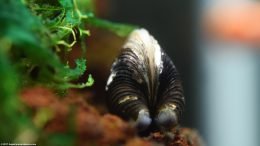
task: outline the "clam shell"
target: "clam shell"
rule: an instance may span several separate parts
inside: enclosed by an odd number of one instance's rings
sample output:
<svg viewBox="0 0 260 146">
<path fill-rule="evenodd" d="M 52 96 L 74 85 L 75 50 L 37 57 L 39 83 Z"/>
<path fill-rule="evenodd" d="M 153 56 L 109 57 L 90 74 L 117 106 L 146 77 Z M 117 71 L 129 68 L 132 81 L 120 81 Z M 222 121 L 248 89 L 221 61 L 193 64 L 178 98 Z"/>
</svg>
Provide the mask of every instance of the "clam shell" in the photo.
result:
<svg viewBox="0 0 260 146">
<path fill-rule="evenodd" d="M 114 62 L 111 69 L 111 73 L 108 79 L 106 88 L 108 96 L 107 101 L 108 107 L 112 113 L 116 114 L 127 120 L 132 120 L 136 121 L 136 125 L 140 131 L 145 130 L 153 123 L 160 129 L 169 130 L 177 125 L 180 117 L 184 108 L 185 101 L 182 87 L 180 77 L 175 66 L 167 54 L 161 48 L 156 40 L 144 29 L 137 29 L 131 33 L 120 53 Z"/>
</svg>

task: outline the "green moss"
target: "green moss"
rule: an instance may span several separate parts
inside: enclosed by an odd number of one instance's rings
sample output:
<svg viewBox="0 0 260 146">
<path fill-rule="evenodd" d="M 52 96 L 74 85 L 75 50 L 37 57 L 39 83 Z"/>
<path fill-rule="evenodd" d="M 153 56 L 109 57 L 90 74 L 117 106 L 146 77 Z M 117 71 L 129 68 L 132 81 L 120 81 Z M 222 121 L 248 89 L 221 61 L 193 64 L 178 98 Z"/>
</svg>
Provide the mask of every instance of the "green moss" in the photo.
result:
<svg viewBox="0 0 260 146">
<path fill-rule="evenodd" d="M 66 52 L 63 54 L 69 54 L 75 43 L 80 44 L 85 55 L 85 38 L 89 36 L 90 32 L 85 28 L 86 24 L 107 29 L 112 31 L 121 36 L 127 36 L 135 27 L 133 26 L 113 23 L 93 17 L 94 7 L 91 0 L 1 0 L 0 5 L 0 82 L 0 142 L 12 142 L 29 133 L 39 134 L 36 138 L 42 139 L 41 132 L 42 123 L 46 122 L 45 116 L 49 112 L 42 112 L 38 122 L 41 126 L 36 127 L 32 123 L 30 112 L 19 100 L 18 93 L 22 87 L 30 85 L 38 84 L 60 90 L 64 92 L 70 88 L 85 88 L 93 85 L 94 80 L 90 74 L 84 83 L 71 83 L 76 80 L 84 74 L 87 68 L 87 62 L 84 56 L 75 60 L 76 67 L 72 68 L 67 64 L 68 60 L 64 57 L 57 55 L 61 52 Z M 69 134 L 53 135 L 47 135 L 46 144 L 51 145 L 55 145 L 61 142 L 61 139 L 68 139 L 60 145 L 72 145 L 75 135 L 70 132 Z"/>
</svg>

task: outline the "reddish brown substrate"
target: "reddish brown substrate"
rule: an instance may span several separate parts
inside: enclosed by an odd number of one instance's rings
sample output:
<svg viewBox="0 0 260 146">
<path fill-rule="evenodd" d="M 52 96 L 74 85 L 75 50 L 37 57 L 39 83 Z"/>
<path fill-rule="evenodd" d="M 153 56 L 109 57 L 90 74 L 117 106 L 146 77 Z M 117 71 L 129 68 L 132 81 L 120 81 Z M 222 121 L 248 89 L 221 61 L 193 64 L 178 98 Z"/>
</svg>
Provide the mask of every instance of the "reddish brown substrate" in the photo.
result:
<svg viewBox="0 0 260 146">
<path fill-rule="evenodd" d="M 93 145 L 104 146 L 122 145 L 131 146 L 156 146 L 160 145 L 173 146 L 201 146 L 202 142 L 196 131 L 188 128 L 181 128 L 173 131 L 167 134 L 160 133 L 158 132 L 152 133 L 147 137 L 139 137 L 133 127 L 128 123 L 122 120 L 117 116 L 109 114 L 100 114 L 98 107 L 88 104 L 85 97 L 90 93 L 82 93 L 75 91 L 69 91 L 66 97 L 60 97 L 58 96 L 48 89 L 41 87 L 33 87 L 25 89 L 21 92 L 21 99 L 24 104 L 30 108 L 33 112 L 32 120 L 36 127 L 43 128 L 46 134 L 64 133 L 73 130 L 77 136 L 76 141 L 76 145 L 85 146 Z M 44 120 L 39 116 L 43 110 L 46 114 Z"/>
</svg>

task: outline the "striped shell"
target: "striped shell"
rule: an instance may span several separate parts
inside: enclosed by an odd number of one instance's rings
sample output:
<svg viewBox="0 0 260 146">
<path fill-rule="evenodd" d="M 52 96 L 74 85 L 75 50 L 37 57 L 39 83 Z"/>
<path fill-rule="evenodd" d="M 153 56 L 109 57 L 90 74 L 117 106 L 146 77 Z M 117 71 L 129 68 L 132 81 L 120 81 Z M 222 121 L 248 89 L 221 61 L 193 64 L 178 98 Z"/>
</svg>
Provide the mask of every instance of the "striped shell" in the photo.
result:
<svg viewBox="0 0 260 146">
<path fill-rule="evenodd" d="M 149 126 L 153 125 L 161 130 L 167 131 L 176 126 L 178 122 L 184 107 L 184 99 L 182 87 L 179 75 L 173 63 L 169 57 L 161 48 L 156 40 L 144 29 L 137 29 L 130 34 L 119 55 L 112 65 L 111 72 L 107 82 L 106 90 L 108 94 L 107 101 L 108 107 L 112 113 L 116 114 L 127 120 L 134 120 L 139 131 L 145 131 Z"/>
</svg>

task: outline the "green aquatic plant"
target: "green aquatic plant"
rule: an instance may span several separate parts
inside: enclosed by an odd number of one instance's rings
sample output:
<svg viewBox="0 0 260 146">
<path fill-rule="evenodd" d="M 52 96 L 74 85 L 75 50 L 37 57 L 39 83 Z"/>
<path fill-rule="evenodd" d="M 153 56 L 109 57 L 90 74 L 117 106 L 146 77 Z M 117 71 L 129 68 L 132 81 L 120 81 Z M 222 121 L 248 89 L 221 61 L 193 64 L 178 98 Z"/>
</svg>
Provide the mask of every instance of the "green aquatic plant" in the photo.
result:
<svg viewBox="0 0 260 146">
<path fill-rule="evenodd" d="M 96 18 L 93 13 L 94 10 L 92 0 L 86 0 L 82 1 L 80 0 L 1 0 L 0 3 L 0 88 L 0 142 L 11 142 L 24 133 L 24 129 L 31 129 L 31 133 L 36 132 L 31 123 L 26 112 L 20 112 L 25 110 L 24 106 L 20 102 L 18 93 L 20 89 L 26 86 L 38 84 L 58 90 L 65 90 L 71 88 L 85 88 L 93 85 L 94 81 L 90 73 L 85 82 L 81 83 L 71 82 L 76 80 L 84 74 L 87 68 L 87 62 L 83 55 L 75 60 L 75 67 L 69 67 L 67 58 L 59 54 L 69 54 L 73 48 L 75 44 L 79 43 L 84 55 L 86 53 L 85 38 L 90 36 L 90 32 L 86 27 L 87 24 L 107 29 L 112 31 L 121 36 L 125 36 L 135 27 L 129 25 L 117 24 Z"/>
</svg>

